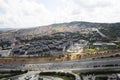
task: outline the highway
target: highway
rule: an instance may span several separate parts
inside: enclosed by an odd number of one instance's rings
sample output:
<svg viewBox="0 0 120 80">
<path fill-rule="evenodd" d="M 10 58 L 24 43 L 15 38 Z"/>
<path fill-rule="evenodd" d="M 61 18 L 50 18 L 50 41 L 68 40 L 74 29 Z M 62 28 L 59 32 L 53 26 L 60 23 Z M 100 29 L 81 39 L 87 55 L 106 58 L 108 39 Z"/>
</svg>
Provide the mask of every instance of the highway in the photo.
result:
<svg viewBox="0 0 120 80">
<path fill-rule="evenodd" d="M 69 70 L 79 70 L 94 69 L 119 69 L 120 67 L 120 59 L 118 58 L 113 58 L 109 59 L 100 59 L 94 60 L 90 59 L 86 60 L 87 59 L 81 60 L 66 61 L 60 62 L 52 62 L 46 63 L 48 62 L 44 63 L 25 63 L 9 64 L 0 64 L 0 69 L 3 70 L 28 70 L 39 71 L 37 70 L 42 71 L 54 71 Z"/>
</svg>

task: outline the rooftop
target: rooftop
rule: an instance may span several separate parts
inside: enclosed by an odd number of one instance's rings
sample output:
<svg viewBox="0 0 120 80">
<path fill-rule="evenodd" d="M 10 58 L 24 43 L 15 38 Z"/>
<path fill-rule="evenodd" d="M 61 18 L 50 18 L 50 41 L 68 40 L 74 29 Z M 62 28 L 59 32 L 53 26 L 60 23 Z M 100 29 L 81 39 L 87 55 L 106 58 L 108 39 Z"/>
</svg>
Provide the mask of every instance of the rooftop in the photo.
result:
<svg viewBox="0 0 120 80">
<path fill-rule="evenodd" d="M 98 43 L 93 43 L 94 46 L 101 45 L 113 46 L 117 44 L 113 43 L 109 43 L 103 42 L 96 42 Z"/>
</svg>

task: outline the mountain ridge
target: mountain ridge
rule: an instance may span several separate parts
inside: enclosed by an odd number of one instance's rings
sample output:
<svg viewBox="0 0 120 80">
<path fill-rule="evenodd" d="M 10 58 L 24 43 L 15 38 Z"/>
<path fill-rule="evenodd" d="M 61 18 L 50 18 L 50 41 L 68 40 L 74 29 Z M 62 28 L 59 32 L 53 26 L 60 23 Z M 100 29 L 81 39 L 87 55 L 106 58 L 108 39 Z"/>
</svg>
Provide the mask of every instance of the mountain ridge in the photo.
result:
<svg viewBox="0 0 120 80">
<path fill-rule="evenodd" d="M 66 22 L 64 23 L 60 23 L 48 25 L 42 26 L 38 26 L 30 28 L 22 29 L 18 29 L 13 32 L 13 30 L 11 34 L 12 36 L 13 34 L 18 37 L 23 36 L 30 36 L 34 37 L 35 35 L 35 37 L 39 36 L 48 35 L 58 32 L 74 32 L 79 31 L 79 33 L 82 29 L 91 28 L 95 28 L 107 30 L 107 29 L 111 28 L 111 29 L 115 27 L 117 30 L 116 29 L 117 33 L 119 33 L 120 23 L 116 22 L 118 23 L 96 23 L 92 22 L 80 21 L 72 21 L 74 22 L 70 22 L 66 23 Z M 9 32 L 8 34 L 10 34 Z"/>
<path fill-rule="evenodd" d="M 106 23 L 108 22 L 103 23 L 105 22 L 95 22 L 83 21 L 73 21 L 69 22 L 65 22 L 61 23 L 56 23 L 45 25 L 38 26 L 32 27 L 28 28 L 30 27 L 26 28 L 8 28 L 10 27 L 3 28 L 5 27 L 0 28 L 0 30 L 6 30 L 4 29 L 9 30 L 18 29 L 16 30 L 23 29 L 28 29 L 40 27 L 43 26 L 41 27 L 46 26 L 52 26 L 56 25 L 69 24 L 76 23 L 89 24 L 87 23 L 92 24 L 120 24 L 120 22 Z"/>
</svg>

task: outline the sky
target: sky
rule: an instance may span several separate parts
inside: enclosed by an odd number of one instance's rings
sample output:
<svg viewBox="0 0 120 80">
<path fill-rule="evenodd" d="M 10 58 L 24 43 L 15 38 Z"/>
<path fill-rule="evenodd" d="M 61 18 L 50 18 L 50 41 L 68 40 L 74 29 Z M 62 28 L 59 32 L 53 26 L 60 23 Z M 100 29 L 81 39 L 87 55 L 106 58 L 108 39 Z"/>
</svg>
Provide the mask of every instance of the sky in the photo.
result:
<svg viewBox="0 0 120 80">
<path fill-rule="evenodd" d="M 26 28 L 39 26 L 52 24 L 55 23 L 59 23 L 75 21 L 87 21 L 92 22 L 109 23 L 120 22 L 120 0 L 0 0 L 0 28 Z"/>
</svg>

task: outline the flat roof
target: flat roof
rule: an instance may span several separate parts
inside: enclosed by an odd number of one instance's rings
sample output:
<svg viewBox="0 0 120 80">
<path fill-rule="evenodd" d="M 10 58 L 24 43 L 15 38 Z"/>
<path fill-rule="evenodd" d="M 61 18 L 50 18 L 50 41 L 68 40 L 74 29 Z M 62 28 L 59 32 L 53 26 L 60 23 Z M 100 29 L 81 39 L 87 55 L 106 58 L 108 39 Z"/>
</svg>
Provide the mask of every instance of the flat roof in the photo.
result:
<svg viewBox="0 0 120 80">
<path fill-rule="evenodd" d="M 0 53 L 1 56 L 4 57 L 9 56 L 9 50 L 1 50 Z"/>
<path fill-rule="evenodd" d="M 112 45 L 117 45 L 114 43 L 110 43 L 100 42 L 102 43 L 96 42 L 98 43 L 93 43 L 93 45 L 109 45 L 107 46 Z"/>
</svg>

